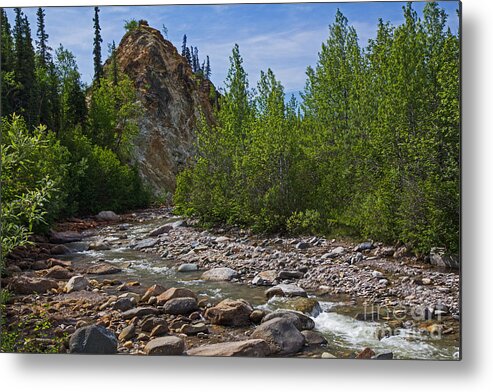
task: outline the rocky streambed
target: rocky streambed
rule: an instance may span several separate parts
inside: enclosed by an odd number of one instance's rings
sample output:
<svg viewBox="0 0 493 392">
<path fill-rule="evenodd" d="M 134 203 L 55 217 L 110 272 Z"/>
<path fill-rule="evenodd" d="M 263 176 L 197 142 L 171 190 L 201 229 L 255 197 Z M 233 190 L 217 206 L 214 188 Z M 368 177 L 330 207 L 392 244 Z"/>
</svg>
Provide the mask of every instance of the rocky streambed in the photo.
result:
<svg viewBox="0 0 493 392">
<path fill-rule="evenodd" d="M 41 348 L 76 353 L 123 353 L 149 355 L 266 356 L 290 356 L 319 358 L 440 359 L 457 359 L 459 355 L 459 274 L 453 270 L 441 269 L 417 260 L 404 247 L 396 248 L 372 242 L 354 243 L 326 238 L 295 238 L 258 236 L 237 228 L 203 230 L 191 221 L 174 216 L 169 209 L 156 209 L 120 216 L 105 211 L 93 219 L 71 221 L 60 225 L 48 237 L 37 237 L 35 247 L 18 250 L 7 263 L 7 277 L 1 281 L 13 294 L 7 306 L 7 322 L 10 329 L 18 328 Z"/>
</svg>

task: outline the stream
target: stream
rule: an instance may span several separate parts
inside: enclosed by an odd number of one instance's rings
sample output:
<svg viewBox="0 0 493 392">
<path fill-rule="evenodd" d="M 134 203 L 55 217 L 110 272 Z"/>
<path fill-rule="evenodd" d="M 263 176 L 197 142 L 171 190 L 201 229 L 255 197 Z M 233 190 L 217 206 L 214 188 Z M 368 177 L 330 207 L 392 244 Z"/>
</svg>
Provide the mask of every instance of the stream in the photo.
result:
<svg viewBox="0 0 493 392">
<path fill-rule="evenodd" d="M 203 270 L 191 272 L 177 272 L 177 266 L 184 262 L 177 259 L 162 258 L 159 254 L 132 249 L 132 245 L 139 241 L 147 238 L 150 231 L 174 220 L 160 218 L 122 224 L 118 223 L 98 228 L 82 242 L 69 244 L 76 252 L 60 257 L 73 263 L 90 265 L 103 261 L 110 263 L 122 269 L 120 273 L 109 275 L 95 276 L 96 279 L 114 279 L 124 281 L 139 281 L 145 286 L 159 284 L 165 287 L 186 287 L 217 302 L 225 298 L 243 298 L 255 307 L 271 310 L 282 308 L 285 299 L 276 297 L 267 300 L 264 292 L 267 287 L 235 282 L 213 282 L 200 280 Z M 394 359 L 430 359 L 453 360 L 459 357 L 459 344 L 457 334 L 440 336 L 440 338 L 434 338 L 415 329 L 407 328 L 393 330 L 390 336 L 379 337 L 379 331 L 385 328 L 384 322 L 359 321 L 353 316 L 363 308 L 342 296 L 317 296 L 308 291 L 309 296 L 318 300 L 323 311 L 314 318 L 315 328 L 325 336 L 328 342 L 327 347 L 312 350 L 310 354 L 327 351 L 339 358 L 351 358 L 366 347 L 371 347 L 376 354 L 392 352 Z M 111 246 L 108 250 L 87 250 L 89 244 L 103 239 Z"/>
</svg>

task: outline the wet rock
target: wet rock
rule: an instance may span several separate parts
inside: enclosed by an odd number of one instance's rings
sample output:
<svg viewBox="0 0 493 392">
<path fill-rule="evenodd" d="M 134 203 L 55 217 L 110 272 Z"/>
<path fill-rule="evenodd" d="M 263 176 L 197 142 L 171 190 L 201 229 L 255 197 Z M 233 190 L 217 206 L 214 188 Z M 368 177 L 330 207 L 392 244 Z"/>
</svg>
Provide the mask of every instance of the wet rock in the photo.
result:
<svg viewBox="0 0 493 392">
<path fill-rule="evenodd" d="M 375 352 L 370 348 L 367 347 L 359 353 L 357 354 L 356 359 L 371 359 L 374 355 L 375 357 Z"/>
<path fill-rule="evenodd" d="M 96 241 L 98 242 L 94 242 L 89 245 L 89 250 L 102 251 L 110 250 L 111 248 L 111 246 L 105 241 Z"/>
<path fill-rule="evenodd" d="M 313 298 L 299 297 L 295 297 L 287 300 L 283 300 L 282 304 L 282 308 L 294 310 L 314 317 L 318 316 L 322 311 L 321 307 L 318 301 Z"/>
<path fill-rule="evenodd" d="M 301 241 L 297 243 L 295 247 L 299 250 L 305 250 L 311 247 L 311 243 Z"/>
<path fill-rule="evenodd" d="M 205 315 L 213 324 L 232 326 L 247 326 L 251 324 L 250 315 L 253 310 L 250 304 L 246 301 L 241 299 L 235 300 L 229 299 L 225 299 L 215 306 L 206 310 Z"/>
<path fill-rule="evenodd" d="M 198 271 L 198 265 L 193 263 L 186 263 L 180 265 L 177 270 L 179 272 L 189 272 Z"/>
<path fill-rule="evenodd" d="M 299 351 L 303 348 L 306 339 L 290 320 L 282 318 L 276 318 L 271 320 L 270 320 L 263 323 L 255 329 L 251 336 L 254 339 L 261 339 L 267 342 L 272 354 L 285 355 L 293 354 Z"/>
<path fill-rule="evenodd" d="M 251 283 L 255 285 L 264 286 L 270 286 L 274 285 L 277 278 L 277 271 L 273 270 L 266 270 L 268 271 L 263 271 L 257 274 L 253 279 Z"/>
<path fill-rule="evenodd" d="M 270 349 L 268 344 L 263 339 L 250 339 L 250 340 L 220 343 L 202 346 L 188 350 L 186 355 L 195 356 L 203 356 L 226 357 L 264 357 L 270 355 Z"/>
<path fill-rule="evenodd" d="M 380 317 L 378 312 L 361 312 L 356 314 L 355 318 L 360 321 L 378 321 Z"/>
<path fill-rule="evenodd" d="M 324 344 L 328 343 L 327 342 L 326 338 L 320 333 L 315 331 L 309 330 L 303 330 L 301 332 L 305 339 L 305 343 L 309 346 L 316 346 Z"/>
<path fill-rule="evenodd" d="M 186 297 L 184 298 L 174 298 L 169 300 L 165 303 L 163 308 L 165 313 L 175 315 L 187 315 L 198 309 L 197 300 L 191 297 Z"/>
<path fill-rule="evenodd" d="M 257 324 L 257 325 L 260 324 L 262 320 L 265 316 L 266 315 L 265 311 L 264 311 L 260 309 L 256 309 L 254 310 L 253 310 L 249 317 L 252 323 Z"/>
<path fill-rule="evenodd" d="M 69 353 L 95 354 L 116 354 L 118 342 L 114 333 L 100 325 L 92 325 L 77 329 L 70 339 L 69 344 Z"/>
<path fill-rule="evenodd" d="M 51 231 L 50 236 L 50 240 L 52 243 L 61 244 L 80 241 L 82 240 L 82 236 L 80 233 L 73 231 L 57 232 Z"/>
<path fill-rule="evenodd" d="M 148 300 L 152 297 L 156 297 L 165 292 L 166 288 L 163 286 L 156 284 L 147 289 L 147 290 L 141 300 L 144 302 L 148 302 Z"/>
<path fill-rule="evenodd" d="M 65 268 L 61 266 L 54 266 L 49 269 L 45 275 L 45 278 L 52 279 L 68 280 L 69 279 L 74 275 L 72 272 Z"/>
<path fill-rule="evenodd" d="M 50 249 L 50 253 L 53 255 L 61 255 L 70 254 L 71 252 L 71 250 L 66 246 L 62 244 L 58 244 Z"/>
<path fill-rule="evenodd" d="M 332 354 L 328 352 L 323 352 L 321 356 L 322 359 L 333 359 L 338 358 Z"/>
<path fill-rule="evenodd" d="M 432 248 L 430 252 L 430 264 L 440 267 L 444 267 L 458 269 L 460 268 L 460 260 L 458 255 L 447 254 L 445 248 Z"/>
<path fill-rule="evenodd" d="M 43 278 L 37 278 L 19 275 L 10 280 L 8 287 L 11 291 L 17 294 L 24 294 L 24 295 L 36 293 L 40 294 L 45 293 L 50 290 L 58 288 L 58 284 L 55 280 Z"/>
<path fill-rule="evenodd" d="M 274 296 L 294 297 L 296 296 L 307 297 L 306 291 L 302 288 L 298 286 L 291 284 L 280 284 L 266 290 L 265 294 L 267 298 L 271 298 Z"/>
<path fill-rule="evenodd" d="M 196 301 L 197 297 L 196 294 L 192 291 L 188 289 L 184 288 L 171 288 L 157 296 L 157 305 L 161 305 L 172 299 L 177 298 L 181 298 L 190 297 L 195 299 Z"/>
<path fill-rule="evenodd" d="M 145 354 L 150 355 L 181 355 L 185 350 L 185 344 L 183 339 L 179 337 L 175 336 L 166 336 L 153 339 L 147 343 L 144 349 Z"/>
<path fill-rule="evenodd" d="M 159 241 L 158 239 L 152 238 L 148 238 L 150 239 L 145 239 L 140 241 L 136 243 L 133 247 L 136 250 L 141 250 L 154 247 Z"/>
<path fill-rule="evenodd" d="M 110 222 L 120 221 L 121 219 L 121 217 L 112 211 L 100 211 L 95 217 L 96 220 L 101 221 L 112 221 Z"/>
<path fill-rule="evenodd" d="M 130 324 L 130 325 L 124 328 L 119 335 L 118 338 L 121 341 L 126 341 L 131 339 L 136 336 L 136 328 L 134 324 Z"/>
<path fill-rule="evenodd" d="M 65 286 L 64 290 L 67 294 L 72 292 L 86 290 L 90 285 L 88 279 L 81 275 L 76 275 L 78 276 L 73 276 L 67 283 Z"/>
<path fill-rule="evenodd" d="M 384 360 L 392 360 L 393 358 L 393 353 L 391 352 L 387 352 L 389 353 L 382 353 L 375 356 L 371 359 Z"/>
<path fill-rule="evenodd" d="M 314 328 L 315 324 L 313 320 L 309 317 L 302 313 L 294 311 L 286 310 L 277 310 L 273 312 L 266 315 L 262 320 L 262 324 L 277 318 L 282 318 L 288 320 L 294 324 L 297 329 L 301 331 L 304 330 L 310 330 Z"/>
<path fill-rule="evenodd" d="M 209 281 L 229 281 L 238 276 L 238 272 L 230 268 L 226 267 L 218 267 L 220 268 L 215 268 L 207 271 L 202 274 L 202 279 Z"/>
<path fill-rule="evenodd" d="M 121 314 L 122 319 L 131 319 L 135 317 L 140 318 L 150 314 L 154 315 L 159 313 L 159 310 L 155 308 L 151 307 L 140 307 L 132 309 L 126 311 Z"/>
<path fill-rule="evenodd" d="M 201 323 L 189 324 L 185 324 L 180 327 L 179 332 L 188 335 L 195 335 L 199 333 L 209 333 L 208 328 L 205 324 L 200 322 Z"/>
</svg>

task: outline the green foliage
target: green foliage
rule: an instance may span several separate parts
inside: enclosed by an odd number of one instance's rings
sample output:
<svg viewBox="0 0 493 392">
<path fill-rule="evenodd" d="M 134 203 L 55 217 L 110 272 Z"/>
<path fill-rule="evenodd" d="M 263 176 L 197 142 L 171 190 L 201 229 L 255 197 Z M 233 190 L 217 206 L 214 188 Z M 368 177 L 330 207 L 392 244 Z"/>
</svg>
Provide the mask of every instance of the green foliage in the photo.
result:
<svg viewBox="0 0 493 392">
<path fill-rule="evenodd" d="M 130 32 L 136 30 L 139 26 L 138 22 L 134 19 L 129 19 L 131 20 L 125 20 L 124 25 L 124 29 L 127 31 L 125 32 Z"/>
<path fill-rule="evenodd" d="M 344 233 L 391 242 L 402 241 L 414 247 L 417 252 L 427 252 L 432 246 L 446 246 L 450 252 L 457 252 L 459 244 L 460 193 L 459 184 L 460 123 L 459 110 L 459 38 L 445 30 L 446 14 L 434 2 L 425 4 L 422 20 L 409 4 L 403 8 L 405 22 L 397 28 L 380 20 L 376 36 L 364 51 L 359 47 L 357 33 L 339 10 L 320 51 L 317 66 L 307 68 L 307 81 L 301 111 L 294 99 L 285 105 L 283 88 L 270 70 L 262 73 L 255 94 L 249 88 L 238 46 L 233 49 L 230 68 L 214 126 L 203 122 L 199 125 L 196 162 L 179 175 L 174 202 L 181 213 L 198 216 L 205 222 L 226 222 L 249 225 L 258 230 L 279 231 L 287 230 L 293 233 Z"/>
</svg>

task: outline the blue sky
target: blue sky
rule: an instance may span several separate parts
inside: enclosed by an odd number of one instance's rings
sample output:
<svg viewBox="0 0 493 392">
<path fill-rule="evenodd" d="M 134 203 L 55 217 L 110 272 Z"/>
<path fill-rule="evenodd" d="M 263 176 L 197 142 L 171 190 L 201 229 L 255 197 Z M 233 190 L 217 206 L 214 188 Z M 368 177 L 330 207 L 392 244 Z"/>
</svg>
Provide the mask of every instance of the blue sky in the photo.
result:
<svg viewBox="0 0 493 392">
<path fill-rule="evenodd" d="M 305 70 L 308 65 L 315 65 L 321 45 L 328 35 L 328 25 L 333 22 L 338 7 L 357 31 L 361 46 L 365 46 L 369 38 L 374 38 L 379 17 L 396 25 L 403 22 L 402 9 L 406 2 L 360 2 L 355 3 L 241 4 L 219 5 L 131 6 L 102 6 L 100 14 L 102 31 L 104 58 L 107 54 L 106 46 L 114 40 L 118 44 L 124 33 L 124 21 L 131 19 L 146 19 L 152 27 L 160 29 L 164 23 L 168 30 L 168 38 L 180 51 L 183 35 L 187 34 L 188 44 L 199 47 L 199 57 L 203 60 L 207 54 L 211 58 L 212 80 L 217 87 L 222 87 L 229 65 L 228 57 L 234 44 L 238 42 L 244 61 L 244 66 L 249 76 L 250 86 L 255 87 L 260 71 L 270 67 L 284 86 L 287 93 L 296 93 L 304 89 L 305 81 Z M 84 82 L 90 82 L 92 77 L 93 7 L 46 7 L 46 29 L 49 35 L 49 44 L 54 49 L 61 43 L 75 54 Z M 454 33 L 458 30 L 458 18 L 455 11 L 458 7 L 458 1 L 441 1 L 440 5 L 449 15 L 448 23 Z M 29 19 L 34 37 L 36 25 L 36 8 L 23 9 Z M 424 3 L 416 1 L 413 6 L 419 12 L 423 9 Z M 11 26 L 14 21 L 13 9 L 7 10 Z"/>
</svg>

